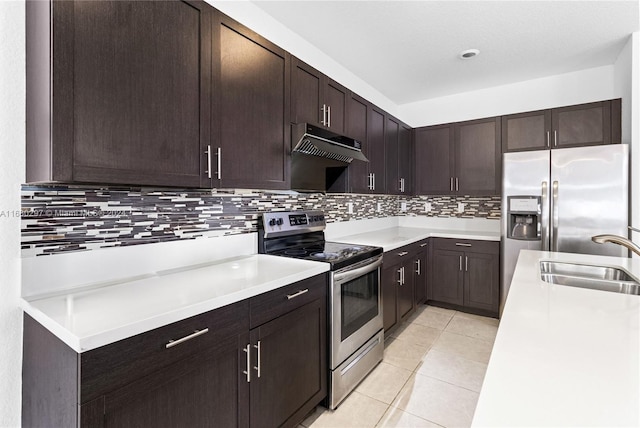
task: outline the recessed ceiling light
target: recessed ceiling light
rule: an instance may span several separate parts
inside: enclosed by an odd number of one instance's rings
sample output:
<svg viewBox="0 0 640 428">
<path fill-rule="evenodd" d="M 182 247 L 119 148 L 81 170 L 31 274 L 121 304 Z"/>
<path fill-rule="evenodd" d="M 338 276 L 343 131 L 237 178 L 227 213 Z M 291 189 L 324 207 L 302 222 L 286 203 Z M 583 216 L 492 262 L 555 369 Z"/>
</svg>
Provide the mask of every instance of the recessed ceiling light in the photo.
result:
<svg viewBox="0 0 640 428">
<path fill-rule="evenodd" d="M 459 55 L 459 57 L 462 59 L 469 59 L 474 57 L 478 55 L 481 52 L 477 49 L 469 49 L 462 51 Z"/>
</svg>

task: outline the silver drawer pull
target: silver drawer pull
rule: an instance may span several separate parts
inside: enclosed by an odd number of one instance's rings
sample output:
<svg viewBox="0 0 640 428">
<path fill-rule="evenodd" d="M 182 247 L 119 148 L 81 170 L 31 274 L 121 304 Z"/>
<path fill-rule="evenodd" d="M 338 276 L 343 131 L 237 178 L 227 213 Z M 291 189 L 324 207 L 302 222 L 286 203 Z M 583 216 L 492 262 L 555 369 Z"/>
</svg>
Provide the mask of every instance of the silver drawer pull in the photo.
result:
<svg viewBox="0 0 640 428">
<path fill-rule="evenodd" d="M 303 294 L 307 293 L 310 290 L 308 289 L 302 289 L 304 290 L 299 290 L 299 291 L 293 294 L 289 294 L 286 296 L 288 300 L 290 300 Z"/>
<path fill-rule="evenodd" d="M 257 365 L 253 367 L 257 372 L 257 377 L 260 378 L 261 376 L 261 342 L 259 339 L 256 346 L 255 344 L 253 348 L 257 349 Z"/>
<path fill-rule="evenodd" d="M 197 330 L 193 333 L 177 340 L 171 340 L 165 345 L 166 349 L 170 348 L 192 339 L 196 337 L 200 336 L 208 332 L 208 328 L 206 328 L 201 330 Z"/>
<path fill-rule="evenodd" d="M 247 383 L 250 383 L 251 379 L 251 369 L 250 371 L 251 363 L 251 356 L 250 349 L 251 351 L 251 346 L 252 345 L 248 344 L 247 345 L 243 350 L 246 354 L 246 364 L 247 370 L 243 371 L 242 373 L 246 375 L 246 379 Z"/>
<path fill-rule="evenodd" d="M 409 253 L 405 251 L 398 253 L 397 255 L 401 257 L 406 255 Z"/>
<path fill-rule="evenodd" d="M 420 244 L 420 247 L 424 247 L 428 245 L 429 244 L 425 242 L 425 243 Z"/>
<path fill-rule="evenodd" d="M 464 243 L 457 243 L 454 245 L 459 246 L 468 247 L 472 247 L 472 244 Z"/>
</svg>

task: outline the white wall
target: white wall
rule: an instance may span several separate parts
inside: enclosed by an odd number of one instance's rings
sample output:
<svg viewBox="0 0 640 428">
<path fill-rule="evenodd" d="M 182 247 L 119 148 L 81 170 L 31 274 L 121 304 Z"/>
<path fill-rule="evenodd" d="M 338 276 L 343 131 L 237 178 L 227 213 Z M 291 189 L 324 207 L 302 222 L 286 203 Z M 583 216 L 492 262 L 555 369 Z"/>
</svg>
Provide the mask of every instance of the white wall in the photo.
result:
<svg viewBox="0 0 640 428">
<path fill-rule="evenodd" d="M 25 18 L 23 1 L 2 1 L 0 5 L 0 211 L 0 330 L 2 334 L 2 346 L 0 346 L 0 427 L 16 427 L 20 425 L 22 334 L 21 312 L 18 307 L 18 300 L 20 285 L 20 220 L 19 216 L 20 204 L 20 184 L 24 181 L 25 119 Z"/>
<path fill-rule="evenodd" d="M 290 30 L 254 4 L 246 1 L 204 0 L 230 17 L 241 23 L 320 71 L 354 92 L 388 112 L 396 116 L 398 112 L 398 106 L 378 91 L 298 35 Z"/>
<path fill-rule="evenodd" d="M 399 117 L 413 127 L 425 126 L 501 115 L 610 99 L 614 98 L 614 66 L 611 65 L 505 85 L 402 105 L 399 108 Z"/>
</svg>

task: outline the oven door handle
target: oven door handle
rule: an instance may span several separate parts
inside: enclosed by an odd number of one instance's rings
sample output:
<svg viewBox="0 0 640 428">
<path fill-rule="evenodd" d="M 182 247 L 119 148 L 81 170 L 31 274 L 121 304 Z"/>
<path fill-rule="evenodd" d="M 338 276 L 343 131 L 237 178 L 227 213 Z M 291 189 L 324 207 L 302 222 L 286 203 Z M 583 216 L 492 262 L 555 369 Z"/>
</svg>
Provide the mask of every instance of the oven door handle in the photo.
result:
<svg viewBox="0 0 640 428">
<path fill-rule="evenodd" d="M 339 283 L 343 283 L 355 278 L 359 277 L 367 273 L 371 272 L 375 270 L 382 265 L 382 255 L 373 260 L 366 260 L 364 265 L 357 264 L 353 268 L 337 271 L 333 274 L 333 278 L 334 282 Z"/>
</svg>

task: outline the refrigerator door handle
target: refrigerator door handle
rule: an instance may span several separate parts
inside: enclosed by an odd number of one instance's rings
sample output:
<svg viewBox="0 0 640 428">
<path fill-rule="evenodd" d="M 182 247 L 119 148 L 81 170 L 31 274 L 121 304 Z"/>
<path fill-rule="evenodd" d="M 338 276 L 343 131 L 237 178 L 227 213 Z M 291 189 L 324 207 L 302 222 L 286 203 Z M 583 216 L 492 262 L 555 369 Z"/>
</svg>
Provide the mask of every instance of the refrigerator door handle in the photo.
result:
<svg viewBox="0 0 640 428">
<path fill-rule="evenodd" d="M 549 251 L 549 232 L 548 228 L 549 224 L 548 220 L 544 218 L 546 216 L 541 215 L 541 246 L 542 251 Z M 547 181 L 543 181 L 541 187 L 541 210 L 544 211 L 547 206 L 548 194 L 548 185 Z"/>
<path fill-rule="evenodd" d="M 553 181 L 552 213 L 552 217 L 551 240 L 551 251 L 558 251 L 558 232 L 559 214 L 558 203 L 559 185 L 558 181 Z"/>
</svg>

